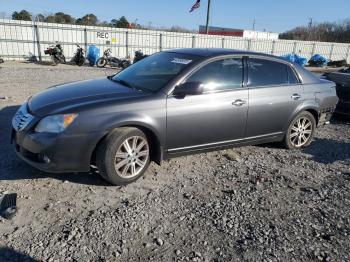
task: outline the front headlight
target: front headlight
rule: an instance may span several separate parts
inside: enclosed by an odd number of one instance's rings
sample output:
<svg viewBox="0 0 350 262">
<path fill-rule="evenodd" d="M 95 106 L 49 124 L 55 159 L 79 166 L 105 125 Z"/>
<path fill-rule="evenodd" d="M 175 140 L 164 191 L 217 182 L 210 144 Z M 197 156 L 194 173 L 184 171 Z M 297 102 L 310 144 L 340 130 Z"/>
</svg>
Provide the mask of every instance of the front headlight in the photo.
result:
<svg viewBox="0 0 350 262">
<path fill-rule="evenodd" d="M 44 118 L 39 122 L 35 128 L 35 132 L 39 132 L 40 133 L 44 132 L 53 133 L 59 133 L 65 130 L 74 120 L 77 116 L 77 114 L 61 114 L 57 115 L 54 115 L 48 116 Z"/>
</svg>

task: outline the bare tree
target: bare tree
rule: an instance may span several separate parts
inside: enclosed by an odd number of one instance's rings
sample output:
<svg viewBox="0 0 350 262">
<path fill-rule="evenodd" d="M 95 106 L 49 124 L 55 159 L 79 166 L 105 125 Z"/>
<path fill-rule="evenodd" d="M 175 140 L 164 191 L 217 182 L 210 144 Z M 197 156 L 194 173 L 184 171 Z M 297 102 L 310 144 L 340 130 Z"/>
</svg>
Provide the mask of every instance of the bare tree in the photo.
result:
<svg viewBox="0 0 350 262">
<path fill-rule="evenodd" d="M 312 21 L 306 26 L 300 26 L 281 34 L 280 37 L 282 39 L 298 40 L 311 41 L 336 42 L 350 43 L 350 19 L 348 19 L 338 23 L 334 22 L 313 23 Z"/>
</svg>

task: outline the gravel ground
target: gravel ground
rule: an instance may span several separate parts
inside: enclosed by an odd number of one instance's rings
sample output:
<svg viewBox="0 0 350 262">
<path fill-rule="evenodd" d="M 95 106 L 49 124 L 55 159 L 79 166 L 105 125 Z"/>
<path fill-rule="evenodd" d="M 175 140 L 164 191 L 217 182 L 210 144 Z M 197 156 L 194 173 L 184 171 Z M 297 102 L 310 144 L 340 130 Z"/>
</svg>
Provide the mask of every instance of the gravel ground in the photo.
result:
<svg viewBox="0 0 350 262">
<path fill-rule="evenodd" d="M 56 67 L 18 63 L 4 63 L 0 69 L 0 98 L 5 95 L 6 99 L 0 99 L 0 193 L 18 193 L 18 214 L 11 220 L 0 219 L 0 261 L 350 261 L 350 122 L 344 119 L 335 119 L 330 126 L 319 129 L 314 142 L 310 147 L 301 151 L 288 151 L 275 145 L 253 146 L 177 158 L 164 162 L 161 168 L 153 163 L 142 179 L 125 187 L 113 187 L 106 183 L 95 172 L 80 174 L 48 174 L 34 169 L 18 159 L 13 152 L 9 143 L 10 120 L 18 107 L 29 96 L 51 85 L 65 82 L 110 75 L 114 70 L 60 65 Z"/>
</svg>

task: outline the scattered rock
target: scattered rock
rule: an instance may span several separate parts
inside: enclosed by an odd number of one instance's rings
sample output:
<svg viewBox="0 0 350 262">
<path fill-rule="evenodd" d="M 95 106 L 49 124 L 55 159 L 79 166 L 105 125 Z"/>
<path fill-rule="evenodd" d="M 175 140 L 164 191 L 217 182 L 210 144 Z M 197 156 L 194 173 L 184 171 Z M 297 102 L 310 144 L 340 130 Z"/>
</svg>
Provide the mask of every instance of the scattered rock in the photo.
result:
<svg viewBox="0 0 350 262">
<path fill-rule="evenodd" d="M 155 242 L 158 246 L 163 246 L 164 242 L 162 239 L 158 238 L 157 239 L 156 237 Z"/>
<path fill-rule="evenodd" d="M 236 152 L 232 150 L 228 150 L 226 154 L 222 155 L 228 160 L 233 161 L 242 162 L 241 158 Z"/>
</svg>

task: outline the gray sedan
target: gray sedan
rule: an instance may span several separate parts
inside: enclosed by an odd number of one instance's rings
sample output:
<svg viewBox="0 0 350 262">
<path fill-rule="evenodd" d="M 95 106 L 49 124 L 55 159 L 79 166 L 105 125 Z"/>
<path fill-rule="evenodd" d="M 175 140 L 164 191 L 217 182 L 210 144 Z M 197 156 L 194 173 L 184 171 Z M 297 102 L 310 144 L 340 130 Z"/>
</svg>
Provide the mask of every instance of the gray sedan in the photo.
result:
<svg viewBox="0 0 350 262">
<path fill-rule="evenodd" d="M 316 128 L 328 122 L 338 101 L 334 83 L 319 79 L 304 69 L 274 56 L 251 52 L 221 49 L 179 49 L 155 54 L 110 77 L 61 85 L 50 88 L 32 97 L 21 107 L 13 118 L 12 141 L 17 154 L 25 161 L 42 170 L 49 172 L 85 172 L 90 170 L 91 166 L 97 166 L 100 173 L 107 181 L 117 185 L 124 185 L 136 180 L 145 172 L 151 160 L 159 163 L 163 160 L 176 156 L 228 147 L 258 144 L 273 142 L 280 142 L 290 149 L 297 149 L 308 146 L 311 142 Z"/>
</svg>

